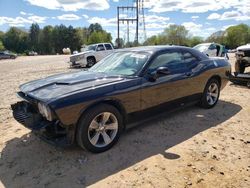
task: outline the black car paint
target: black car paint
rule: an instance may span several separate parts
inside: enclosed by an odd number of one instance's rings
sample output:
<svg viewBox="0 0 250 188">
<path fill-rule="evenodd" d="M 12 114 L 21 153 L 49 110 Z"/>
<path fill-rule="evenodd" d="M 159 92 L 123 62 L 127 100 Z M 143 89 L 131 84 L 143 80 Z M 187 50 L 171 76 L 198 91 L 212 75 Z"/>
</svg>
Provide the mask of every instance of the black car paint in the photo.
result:
<svg viewBox="0 0 250 188">
<path fill-rule="evenodd" d="M 166 47 L 153 50 L 149 49 L 151 56 L 138 75 L 134 76 L 117 76 L 100 73 L 94 73 L 86 71 L 73 73 L 61 74 L 38 80 L 27 83 L 20 86 L 22 97 L 29 101 L 31 99 L 35 107 L 40 100 L 51 108 L 54 113 L 55 121 L 59 120 L 61 126 L 67 129 L 72 129 L 71 134 L 75 131 L 75 126 L 83 113 L 89 108 L 95 105 L 103 102 L 112 104 L 119 108 L 119 109 L 124 116 L 159 106 L 172 101 L 178 101 L 177 106 L 191 101 L 193 102 L 199 99 L 209 78 L 213 76 L 218 76 L 216 70 L 226 67 L 230 67 L 227 61 L 219 59 L 210 59 L 205 55 L 193 49 L 182 47 Z M 147 74 L 147 69 L 157 55 L 171 50 L 183 51 L 187 51 L 194 55 L 197 59 L 197 63 L 192 64 L 187 71 L 180 73 L 172 73 L 169 75 L 163 76 L 155 80 L 150 80 L 151 75 Z M 222 76 L 226 77 L 226 70 Z M 206 73 L 206 76 L 201 75 Z M 225 83 L 221 85 L 224 87 Z"/>
</svg>

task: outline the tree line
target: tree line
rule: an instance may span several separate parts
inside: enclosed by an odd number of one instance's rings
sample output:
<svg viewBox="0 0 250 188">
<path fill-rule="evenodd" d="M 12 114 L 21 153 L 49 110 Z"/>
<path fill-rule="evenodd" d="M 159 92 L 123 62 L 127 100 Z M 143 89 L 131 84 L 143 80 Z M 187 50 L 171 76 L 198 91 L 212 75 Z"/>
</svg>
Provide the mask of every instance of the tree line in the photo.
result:
<svg viewBox="0 0 250 188">
<path fill-rule="evenodd" d="M 87 45 L 90 44 L 104 42 L 112 42 L 111 34 L 104 30 L 100 24 L 92 24 L 88 27 L 80 27 L 74 28 L 71 26 L 67 27 L 63 24 L 54 26 L 46 26 L 41 29 L 38 24 L 34 23 L 30 27 L 29 31 L 25 31 L 20 28 L 12 27 L 5 33 L 0 31 L 0 51 L 5 49 L 22 54 L 31 51 L 35 51 L 41 54 L 51 54 L 62 53 L 62 49 L 67 47 L 71 49 L 71 51 L 78 50 L 78 52 L 83 44 Z M 160 34 L 151 36 L 143 43 L 138 45 L 163 45 L 168 44 L 188 46 L 192 47 L 203 42 L 216 42 L 225 45 L 229 49 L 234 49 L 239 46 L 250 43 L 250 27 L 245 24 L 241 24 L 227 28 L 225 31 L 219 31 L 214 33 L 206 39 L 198 36 L 192 36 L 188 30 L 183 25 L 175 25 L 173 24 L 166 28 Z M 137 44 L 133 42 L 124 43 L 123 39 L 115 39 L 115 46 L 119 41 L 121 47 L 132 47 Z"/>
<path fill-rule="evenodd" d="M 41 29 L 38 24 L 35 23 L 30 26 L 29 32 L 16 27 L 11 27 L 6 33 L 0 32 L 0 50 L 6 49 L 20 54 L 27 53 L 30 51 L 34 51 L 40 54 L 54 54 L 58 53 L 61 54 L 63 48 L 70 48 L 72 52 L 75 50 L 79 50 L 83 44 L 90 44 L 100 42 L 111 42 L 112 40 L 111 34 L 104 30 L 100 24 L 91 24 L 87 29 L 86 27 L 80 28 L 81 27 L 74 28 L 71 26 L 67 27 L 63 24 L 54 26 L 55 27 L 48 25 Z"/>
<path fill-rule="evenodd" d="M 152 36 L 145 41 L 143 45 L 159 45 L 168 44 L 181 45 L 188 46 L 192 47 L 200 43 L 205 42 L 214 42 L 219 43 L 226 46 L 226 48 L 230 49 L 234 49 L 240 46 L 245 44 L 250 43 L 250 26 L 249 26 L 245 24 L 240 24 L 238 25 L 229 27 L 224 31 L 218 31 L 209 36 L 206 40 L 201 37 L 197 36 L 191 36 L 189 32 L 184 26 L 180 25 L 171 25 L 168 27 L 160 34 Z"/>
</svg>

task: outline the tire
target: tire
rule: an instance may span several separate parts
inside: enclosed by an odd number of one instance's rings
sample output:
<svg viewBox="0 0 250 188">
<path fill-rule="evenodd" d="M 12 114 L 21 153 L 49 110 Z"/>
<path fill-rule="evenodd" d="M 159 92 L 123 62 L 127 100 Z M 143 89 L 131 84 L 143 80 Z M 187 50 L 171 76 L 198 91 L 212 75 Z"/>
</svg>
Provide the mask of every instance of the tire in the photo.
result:
<svg viewBox="0 0 250 188">
<path fill-rule="evenodd" d="M 236 61 L 235 64 L 235 72 L 240 73 L 244 73 L 245 69 L 245 67 L 244 63 L 241 62 L 243 61 Z"/>
<path fill-rule="evenodd" d="M 111 148 L 118 140 L 120 136 L 123 129 L 123 119 L 120 113 L 114 106 L 106 104 L 102 104 L 92 108 L 82 115 L 79 121 L 77 128 L 76 137 L 78 145 L 82 148 L 94 153 L 98 153 L 103 152 Z M 108 117 L 108 113 L 110 118 L 105 118 L 105 116 Z"/>
<path fill-rule="evenodd" d="M 220 95 L 220 85 L 218 80 L 214 78 L 211 78 L 207 83 L 201 98 L 200 105 L 202 108 L 206 108 L 207 109 L 214 107 L 217 103 Z"/>
<path fill-rule="evenodd" d="M 87 58 L 87 66 L 88 68 L 93 66 L 96 62 L 95 58 L 93 57 L 89 57 L 91 58 Z"/>
</svg>

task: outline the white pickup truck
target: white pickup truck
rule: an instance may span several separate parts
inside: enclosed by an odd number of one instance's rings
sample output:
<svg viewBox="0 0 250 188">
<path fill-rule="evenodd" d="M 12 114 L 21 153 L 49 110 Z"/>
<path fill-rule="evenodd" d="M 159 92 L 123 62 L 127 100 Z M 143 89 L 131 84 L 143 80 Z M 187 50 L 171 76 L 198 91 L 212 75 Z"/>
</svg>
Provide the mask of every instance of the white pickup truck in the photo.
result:
<svg viewBox="0 0 250 188">
<path fill-rule="evenodd" d="M 70 63 L 70 67 L 90 67 L 92 66 L 99 61 L 113 52 L 114 50 L 113 46 L 109 43 L 97 43 L 99 44 L 94 44 L 90 45 L 85 48 L 85 51 L 75 54 L 71 55 L 69 65 Z"/>
</svg>

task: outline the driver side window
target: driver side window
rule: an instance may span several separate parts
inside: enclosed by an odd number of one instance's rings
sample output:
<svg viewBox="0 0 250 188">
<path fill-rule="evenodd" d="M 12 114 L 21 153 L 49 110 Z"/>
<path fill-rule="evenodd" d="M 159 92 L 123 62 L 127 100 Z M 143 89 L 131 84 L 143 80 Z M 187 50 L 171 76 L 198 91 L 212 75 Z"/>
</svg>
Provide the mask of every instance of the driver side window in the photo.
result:
<svg viewBox="0 0 250 188">
<path fill-rule="evenodd" d="M 183 66 L 183 58 L 182 53 L 178 52 L 166 52 L 164 53 L 159 55 L 153 60 L 152 64 L 148 67 L 149 72 L 153 72 L 156 71 L 157 68 L 162 67 L 168 67 L 171 72 L 175 72 L 182 68 Z"/>
<path fill-rule="evenodd" d="M 100 43 L 97 47 L 97 50 L 95 51 L 104 51 L 105 49 L 103 45 L 101 44 Z"/>
</svg>

